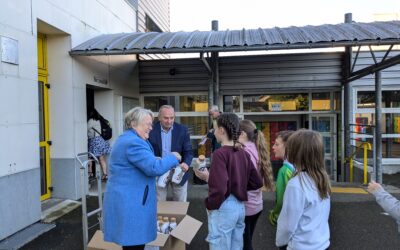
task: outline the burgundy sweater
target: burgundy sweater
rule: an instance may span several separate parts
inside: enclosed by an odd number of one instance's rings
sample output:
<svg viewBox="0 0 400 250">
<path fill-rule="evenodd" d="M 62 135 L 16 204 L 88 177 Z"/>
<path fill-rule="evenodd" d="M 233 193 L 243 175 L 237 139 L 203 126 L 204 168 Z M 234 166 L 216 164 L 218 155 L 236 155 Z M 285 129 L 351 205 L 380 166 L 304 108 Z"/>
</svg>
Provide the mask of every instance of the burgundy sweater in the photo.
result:
<svg viewBox="0 0 400 250">
<path fill-rule="evenodd" d="M 233 146 L 223 146 L 214 152 L 212 159 L 208 183 L 209 187 L 208 196 L 205 201 L 207 210 L 212 210 L 219 209 L 221 205 L 230 194 L 234 195 L 239 201 L 247 201 L 247 190 L 255 190 L 261 188 L 263 184 L 262 179 L 257 170 L 253 165 L 249 154 L 242 149 L 235 150 Z"/>
</svg>

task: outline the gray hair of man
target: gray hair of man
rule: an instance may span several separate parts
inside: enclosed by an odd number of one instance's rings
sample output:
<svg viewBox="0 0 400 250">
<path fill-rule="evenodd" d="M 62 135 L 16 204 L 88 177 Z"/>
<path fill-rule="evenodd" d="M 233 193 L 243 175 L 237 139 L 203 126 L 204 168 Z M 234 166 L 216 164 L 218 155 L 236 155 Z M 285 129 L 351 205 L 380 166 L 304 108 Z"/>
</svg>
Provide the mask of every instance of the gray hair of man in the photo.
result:
<svg viewBox="0 0 400 250">
<path fill-rule="evenodd" d="M 208 110 L 211 112 L 219 112 L 219 107 L 216 105 L 212 105 L 210 109 Z"/>
<path fill-rule="evenodd" d="M 152 119 L 154 119 L 154 115 L 152 111 L 141 107 L 135 107 L 127 112 L 124 119 L 125 121 L 125 128 L 128 129 L 133 127 L 131 126 L 138 126 L 144 119 L 147 115 L 150 115 Z"/>
<path fill-rule="evenodd" d="M 175 113 L 174 107 L 170 105 L 162 105 L 159 109 L 159 114 L 162 110 L 163 109 L 172 109 Z"/>
</svg>

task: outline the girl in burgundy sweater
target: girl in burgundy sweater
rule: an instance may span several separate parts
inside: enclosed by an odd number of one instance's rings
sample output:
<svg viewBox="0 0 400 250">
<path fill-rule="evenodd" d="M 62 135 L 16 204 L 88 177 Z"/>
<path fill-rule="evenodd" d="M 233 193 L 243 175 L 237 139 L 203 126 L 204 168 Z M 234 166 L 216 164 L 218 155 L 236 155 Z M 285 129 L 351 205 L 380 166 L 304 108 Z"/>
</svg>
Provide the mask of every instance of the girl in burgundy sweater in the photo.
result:
<svg viewBox="0 0 400 250">
<path fill-rule="evenodd" d="M 240 133 L 238 116 L 232 113 L 222 113 L 217 120 L 217 127 L 214 133 L 218 142 L 221 144 L 221 148 L 214 152 L 208 180 L 209 190 L 208 196 L 205 201 L 206 207 L 208 211 L 208 228 L 209 232 L 206 240 L 209 242 L 210 250 L 238 250 L 243 248 L 243 234 L 245 225 L 244 221 L 245 217 L 245 207 L 244 202 L 248 200 L 247 190 L 256 190 L 262 187 L 263 181 L 252 161 L 250 155 L 242 149 L 238 139 Z"/>
</svg>

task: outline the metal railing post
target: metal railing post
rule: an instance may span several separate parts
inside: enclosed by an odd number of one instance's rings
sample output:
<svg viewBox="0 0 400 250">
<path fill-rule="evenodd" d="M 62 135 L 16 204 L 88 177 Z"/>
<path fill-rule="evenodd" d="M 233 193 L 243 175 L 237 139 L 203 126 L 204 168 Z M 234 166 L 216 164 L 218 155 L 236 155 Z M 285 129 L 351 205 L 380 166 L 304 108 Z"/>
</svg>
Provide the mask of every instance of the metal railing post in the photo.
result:
<svg viewBox="0 0 400 250">
<path fill-rule="evenodd" d="M 103 228 L 102 218 L 101 214 L 102 210 L 102 195 L 101 178 L 99 162 L 97 158 L 91 153 L 85 152 L 86 153 L 81 153 L 76 156 L 76 158 L 79 162 L 81 166 L 80 168 L 81 186 L 81 192 L 82 214 L 82 220 L 83 242 L 83 250 L 87 250 L 88 240 L 88 217 L 93 216 L 91 215 L 97 214 L 99 221 L 101 231 Z M 97 163 L 96 166 L 96 176 L 98 184 L 98 194 L 99 208 L 91 212 L 87 213 L 87 206 L 86 195 L 87 195 L 85 182 L 86 184 L 88 181 L 87 175 L 86 175 L 89 162 L 93 162 Z M 93 159 L 88 159 L 84 161 L 81 160 L 81 157 L 89 157 L 89 156 Z"/>
<path fill-rule="evenodd" d="M 85 186 L 85 179 L 86 181 L 85 175 L 89 161 L 88 159 L 87 161 L 83 162 L 82 166 L 80 167 L 81 185 L 81 192 L 82 200 L 81 198 L 82 206 L 82 213 L 83 241 L 83 249 L 86 250 L 87 250 L 88 236 L 88 220 L 86 215 L 87 213 L 86 193 Z"/>
</svg>

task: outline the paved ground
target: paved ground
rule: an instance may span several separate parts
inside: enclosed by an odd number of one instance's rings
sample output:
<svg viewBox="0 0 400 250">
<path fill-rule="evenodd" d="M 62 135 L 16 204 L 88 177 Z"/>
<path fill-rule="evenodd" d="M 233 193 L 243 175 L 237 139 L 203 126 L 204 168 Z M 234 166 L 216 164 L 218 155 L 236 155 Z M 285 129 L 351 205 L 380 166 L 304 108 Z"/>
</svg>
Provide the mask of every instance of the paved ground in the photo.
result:
<svg viewBox="0 0 400 250">
<path fill-rule="evenodd" d="M 395 221 L 384 213 L 371 196 L 366 194 L 346 194 L 336 193 L 332 195 L 332 207 L 330 217 L 331 241 L 331 249 L 400 249 L 400 238 Z M 79 208 L 56 220 L 56 228 L 46 233 L 22 248 L 24 250 L 49 249 L 66 250 L 78 250 L 82 248 L 81 208 Z M 208 245 L 204 240 L 207 233 L 207 223 L 206 214 L 203 201 L 207 194 L 207 186 L 191 185 L 188 199 L 190 200 L 189 215 L 203 222 L 205 222 L 187 250 L 204 250 L 208 249 Z M 275 236 L 275 229 L 267 221 L 267 211 L 273 207 L 274 201 L 273 193 L 264 193 L 264 212 L 260 218 L 256 228 L 254 239 L 254 249 L 258 250 L 271 249 L 276 249 L 274 242 Z M 96 205 L 96 198 L 89 198 L 89 208 L 94 208 Z M 90 237 L 94 234 L 96 227 L 89 231 Z M 392 184 L 397 184 L 398 180 L 393 180 Z M 97 219 L 92 219 L 91 224 L 95 223 Z M 396 198 L 400 198 L 400 194 L 396 194 Z"/>
</svg>

